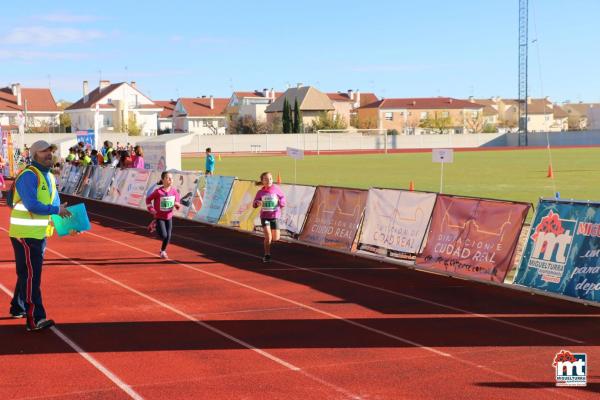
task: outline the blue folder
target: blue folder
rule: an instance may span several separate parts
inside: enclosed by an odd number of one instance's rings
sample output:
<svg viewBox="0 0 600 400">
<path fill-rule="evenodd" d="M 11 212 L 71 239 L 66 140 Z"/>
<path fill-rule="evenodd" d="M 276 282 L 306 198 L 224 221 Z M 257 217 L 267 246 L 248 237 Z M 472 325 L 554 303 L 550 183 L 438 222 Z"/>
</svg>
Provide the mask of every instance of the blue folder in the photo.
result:
<svg viewBox="0 0 600 400">
<path fill-rule="evenodd" d="M 61 236 L 69 235 L 72 231 L 81 232 L 86 231 L 91 229 L 91 226 L 84 203 L 80 203 L 66 208 L 71 212 L 72 216 L 67 218 L 63 218 L 58 215 L 52 215 L 51 217 L 55 228 L 58 235 Z"/>
</svg>

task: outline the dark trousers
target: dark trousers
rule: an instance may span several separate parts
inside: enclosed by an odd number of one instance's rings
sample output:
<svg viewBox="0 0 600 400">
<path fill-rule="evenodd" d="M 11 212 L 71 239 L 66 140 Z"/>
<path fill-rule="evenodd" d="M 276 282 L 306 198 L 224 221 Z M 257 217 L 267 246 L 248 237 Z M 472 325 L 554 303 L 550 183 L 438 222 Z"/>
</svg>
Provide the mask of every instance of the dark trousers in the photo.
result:
<svg viewBox="0 0 600 400">
<path fill-rule="evenodd" d="M 40 320 L 46 318 L 46 314 L 42 302 L 41 288 L 40 290 L 43 260 L 46 244 L 46 239 L 18 238 L 10 237 L 14 251 L 16 264 L 17 280 L 13 298 L 11 302 L 11 314 L 17 314 L 26 311 L 27 323 L 31 328 Z"/>
<path fill-rule="evenodd" d="M 165 220 L 163 219 L 157 219 L 157 232 L 162 241 L 161 251 L 165 251 L 167 247 L 170 242 L 172 233 L 172 219 Z"/>
</svg>

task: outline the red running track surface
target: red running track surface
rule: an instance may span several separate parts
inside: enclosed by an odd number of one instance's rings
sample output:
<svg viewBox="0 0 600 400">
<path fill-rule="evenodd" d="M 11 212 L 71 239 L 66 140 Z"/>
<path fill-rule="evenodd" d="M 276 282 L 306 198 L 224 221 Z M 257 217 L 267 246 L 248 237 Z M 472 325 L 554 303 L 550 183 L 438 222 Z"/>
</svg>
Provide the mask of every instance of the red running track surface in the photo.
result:
<svg viewBox="0 0 600 400">
<path fill-rule="evenodd" d="M 600 388 L 600 309 L 573 303 L 402 268 L 294 244 L 279 243 L 274 249 L 274 262 L 265 265 L 260 261 L 261 239 L 245 234 L 176 219 L 174 241 L 168 250 L 171 261 L 157 258 L 159 241 L 144 230 L 150 218 L 143 212 L 87 201 L 93 224 L 91 232 L 72 237 L 49 239 L 42 285 L 47 315 L 57 321 L 57 329 L 27 334 L 23 320 L 8 319 L 9 294 L 15 283 L 14 259 L 7 235 L 8 208 L 0 207 L 0 281 L 5 307 L 0 324 L 0 399 L 50 398 L 55 399 L 369 399 L 555 399 L 596 399 Z M 554 388 L 553 356 L 562 349 L 588 353 L 588 386 L 584 388 Z"/>
</svg>

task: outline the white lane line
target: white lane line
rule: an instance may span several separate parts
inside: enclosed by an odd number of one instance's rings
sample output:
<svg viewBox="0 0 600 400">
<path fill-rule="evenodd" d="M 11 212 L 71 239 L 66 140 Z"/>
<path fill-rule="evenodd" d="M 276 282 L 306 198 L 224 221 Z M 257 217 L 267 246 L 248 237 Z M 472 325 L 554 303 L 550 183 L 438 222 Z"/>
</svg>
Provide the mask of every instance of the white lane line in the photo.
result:
<svg viewBox="0 0 600 400">
<path fill-rule="evenodd" d="M 474 368 L 485 370 L 493 374 L 518 382 L 526 383 L 534 387 L 570 398 L 576 399 L 578 398 L 551 388 L 547 388 L 536 384 L 528 382 L 518 377 L 498 371 L 490 367 L 484 366 L 435 349 L 381 330 L 342 317 L 337 315 L 278 295 L 234 280 L 214 273 L 209 272 L 175 260 L 169 260 L 178 265 L 204 274 L 266 295 L 284 301 L 329 317 L 387 337 L 429 352 L 455 361 Z M 106 237 L 89 232 L 86 233 L 116 244 L 136 250 L 136 251 L 156 257 L 156 255 L 143 249 Z M 307 376 L 333 388 L 338 388 L 305 371 L 301 371 Z M 112 281 L 114 279 L 108 278 Z"/>
<path fill-rule="evenodd" d="M 68 345 L 82 357 L 103 374 L 123 391 L 133 399 L 139 400 L 143 400 L 143 397 L 136 392 L 131 386 L 127 384 L 115 374 L 84 350 L 55 326 L 50 328 L 58 337 Z M 0 289 L 11 298 L 13 297 L 13 293 L 2 284 L 0 284 Z"/>
<path fill-rule="evenodd" d="M 298 372 L 303 375 L 340 393 L 349 398 L 359 400 L 362 398 L 354 394 L 343 388 L 319 378 L 304 370 L 280 358 L 250 344 L 204 322 L 176 308 L 153 297 L 135 289 L 121 282 L 91 268 L 84 264 L 72 259 L 65 255 L 53 249 L 46 248 L 46 250 L 59 256 L 72 263 L 77 265 L 86 270 L 99 276 L 116 285 L 156 304 L 201 326 L 244 347 L 257 353 L 275 362 L 292 371 Z M 149 254 L 156 255 L 148 252 Z"/>
<path fill-rule="evenodd" d="M 417 301 L 432 305 L 457 312 L 471 315 L 477 317 L 486 319 L 546 336 L 562 339 L 577 344 L 586 344 L 581 340 L 565 336 L 513 322 L 497 318 L 484 314 L 472 312 L 468 310 L 448 305 L 423 298 L 392 290 L 372 285 L 309 268 L 304 267 L 277 260 L 273 260 L 272 262 L 292 268 L 324 276 L 374 290 Z M 208 246 L 254 258 L 261 259 L 261 257 L 251 253 L 207 242 L 197 239 L 174 234 L 173 236 L 199 243 Z M 129 225 L 143 228 L 147 228 L 141 225 L 119 220 L 114 218 L 95 213 L 90 214 Z"/>
</svg>

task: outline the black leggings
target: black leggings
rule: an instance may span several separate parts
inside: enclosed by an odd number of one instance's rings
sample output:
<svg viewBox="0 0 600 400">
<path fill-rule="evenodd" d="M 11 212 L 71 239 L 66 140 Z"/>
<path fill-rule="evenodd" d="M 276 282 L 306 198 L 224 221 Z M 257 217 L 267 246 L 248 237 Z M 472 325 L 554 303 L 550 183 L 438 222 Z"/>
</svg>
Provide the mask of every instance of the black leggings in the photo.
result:
<svg viewBox="0 0 600 400">
<path fill-rule="evenodd" d="M 172 219 L 165 220 L 163 219 L 157 219 L 157 231 L 158 235 L 162 240 L 161 251 L 165 251 L 171 239 L 172 233 Z"/>
</svg>

